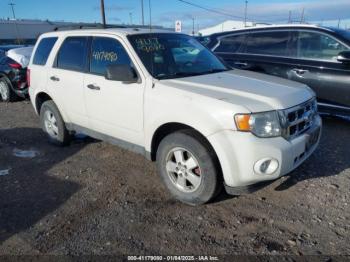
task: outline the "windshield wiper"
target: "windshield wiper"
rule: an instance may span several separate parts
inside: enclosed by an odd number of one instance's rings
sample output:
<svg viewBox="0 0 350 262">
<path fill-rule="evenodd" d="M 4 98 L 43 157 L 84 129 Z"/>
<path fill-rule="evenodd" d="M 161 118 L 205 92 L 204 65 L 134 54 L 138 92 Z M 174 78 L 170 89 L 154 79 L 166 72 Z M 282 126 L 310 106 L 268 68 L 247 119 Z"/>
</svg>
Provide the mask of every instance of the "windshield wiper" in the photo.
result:
<svg viewBox="0 0 350 262">
<path fill-rule="evenodd" d="M 177 72 L 170 75 L 165 75 L 159 76 L 156 78 L 161 79 L 169 79 L 173 78 L 188 77 L 194 76 L 203 75 L 214 73 L 225 72 L 223 71 L 227 71 L 230 69 L 212 69 L 212 70 L 200 72 Z"/>
<path fill-rule="evenodd" d="M 201 74 L 205 74 L 218 73 L 222 72 L 229 71 L 229 69 L 211 69 L 213 70 L 206 71 L 201 73 Z"/>
</svg>

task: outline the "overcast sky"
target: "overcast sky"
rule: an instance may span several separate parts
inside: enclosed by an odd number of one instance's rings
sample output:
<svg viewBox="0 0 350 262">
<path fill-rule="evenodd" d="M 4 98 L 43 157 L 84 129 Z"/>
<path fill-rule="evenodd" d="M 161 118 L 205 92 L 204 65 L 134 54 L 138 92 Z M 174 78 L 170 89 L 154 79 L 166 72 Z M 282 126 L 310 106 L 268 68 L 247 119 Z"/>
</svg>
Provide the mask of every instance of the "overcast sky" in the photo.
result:
<svg viewBox="0 0 350 262">
<path fill-rule="evenodd" d="M 248 0 L 248 20 L 256 22 L 279 23 L 287 23 L 290 10 L 292 15 L 292 20 L 297 21 L 301 19 L 302 10 L 304 9 L 305 21 L 310 22 L 318 21 L 322 22 L 326 25 L 337 25 L 339 18 L 341 27 L 350 27 L 350 0 Z M 178 0 L 151 0 L 152 12 L 152 23 L 169 27 L 174 27 L 174 20 L 182 20 L 185 30 L 192 27 L 192 18 L 195 19 L 196 28 L 203 28 L 217 24 L 227 20 L 242 20 L 244 16 L 245 0 L 185 0 L 216 12 L 211 12 L 189 5 Z M 8 4 L 13 1 L 17 18 L 57 20 L 87 22 L 100 22 L 99 0 L 0 0 L 0 18 L 12 17 L 11 9 Z M 108 23 L 131 23 L 141 23 L 141 0 L 105 0 L 107 20 Z M 144 0 L 145 18 L 145 22 L 149 24 L 149 0 Z"/>
</svg>

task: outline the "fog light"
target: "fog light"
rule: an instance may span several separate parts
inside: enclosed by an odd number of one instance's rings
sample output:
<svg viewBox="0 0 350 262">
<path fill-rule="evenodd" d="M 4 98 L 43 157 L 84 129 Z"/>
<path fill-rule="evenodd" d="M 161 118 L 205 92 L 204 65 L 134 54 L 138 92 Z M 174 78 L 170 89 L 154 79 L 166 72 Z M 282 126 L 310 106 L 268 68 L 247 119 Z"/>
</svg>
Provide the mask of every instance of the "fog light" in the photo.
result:
<svg viewBox="0 0 350 262">
<path fill-rule="evenodd" d="M 255 163 L 254 168 L 255 173 L 263 175 L 271 175 L 276 172 L 279 166 L 279 162 L 275 159 L 271 158 L 265 158 L 260 160 Z"/>
</svg>

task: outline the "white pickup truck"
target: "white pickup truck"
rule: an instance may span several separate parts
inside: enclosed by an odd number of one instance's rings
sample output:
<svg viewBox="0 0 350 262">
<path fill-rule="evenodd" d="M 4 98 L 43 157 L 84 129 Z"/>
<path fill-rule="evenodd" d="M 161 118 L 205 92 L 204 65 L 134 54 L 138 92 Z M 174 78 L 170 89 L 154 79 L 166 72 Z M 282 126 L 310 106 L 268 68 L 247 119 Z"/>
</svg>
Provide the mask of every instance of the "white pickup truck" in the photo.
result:
<svg viewBox="0 0 350 262">
<path fill-rule="evenodd" d="M 317 112 L 315 94 L 307 86 L 286 80 L 252 72 L 229 69 L 212 53 L 193 38 L 187 35 L 154 30 L 124 29 L 97 29 L 46 33 L 40 37 L 34 49 L 28 72 L 30 98 L 36 111 L 40 116 L 42 127 L 52 142 L 59 145 L 69 144 L 72 134 L 79 132 L 143 154 L 151 160 L 157 162 L 158 171 L 164 183 L 174 197 L 183 202 L 193 205 L 206 203 L 218 194 L 224 185 L 229 194 L 239 194 L 252 191 L 261 182 L 274 180 L 289 173 L 307 159 L 317 147 L 321 132 L 321 120 Z"/>
</svg>

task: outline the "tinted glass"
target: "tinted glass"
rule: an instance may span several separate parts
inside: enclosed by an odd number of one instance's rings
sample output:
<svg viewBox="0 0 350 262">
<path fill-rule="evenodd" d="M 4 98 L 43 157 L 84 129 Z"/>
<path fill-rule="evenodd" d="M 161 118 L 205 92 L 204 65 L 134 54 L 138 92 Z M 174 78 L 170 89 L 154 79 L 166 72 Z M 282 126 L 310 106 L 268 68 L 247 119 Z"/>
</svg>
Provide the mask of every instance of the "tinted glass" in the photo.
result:
<svg viewBox="0 0 350 262">
<path fill-rule="evenodd" d="M 340 52 L 348 50 L 344 45 L 337 41 L 333 38 L 327 35 L 315 32 L 299 32 L 298 51 L 298 58 L 322 60 L 337 61 L 337 57 Z"/>
<path fill-rule="evenodd" d="M 0 64 L 3 65 L 8 65 L 10 63 L 18 63 L 16 62 L 12 59 L 6 56 L 4 56 L 4 57 L 0 59 Z"/>
<path fill-rule="evenodd" d="M 205 46 L 207 46 L 210 42 L 210 40 L 211 42 L 210 37 L 196 37 L 196 38 L 199 42 Z"/>
<path fill-rule="evenodd" d="M 237 53 L 241 51 L 241 48 L 244 44 L 246 36 L 243 34 L 239 35 L 236 35 L 228 36 L 221 38 L 219 46 L 215 49 L 215 52 L 224 52 Z"/>
<path fill-rule="evenodd" d="M 112 65 L 120 65 L 125 64 L 130 65 L 132 64 L 131 60 L 128 55 L 124 48 L 117 40 L 109 38 L 102 38 L 98 37 L 93 39 L 92 45 L 92 49 L 90 67 L 90 72 L 103 75 L 105 74 L 107 66 Z"/>
<path fill-rule="evenodd" d="M 0 65 L 4 65 L 6 60 L 6 56 L 1 56 L 1 51 L 0 54 Z"/>
<path fill-rule="evenodd" d="M 129 40 L 145 66 L 152 76 L 158 79 L 167 79 L 191 76 L 219 72 L 228 70 L 218 58 L 194 38 L 186 35 L 178 34 L 169 34 L 165 33 L 155 34 L 142 34 L 129 36 Z"/>
<path fill-rule="evenodd" d="M 256 54 L 271 55 L 281 56 L 285 56 L 289 53 L 287 51 L 290 33 L 282 31 L 283 32 L 266 32 L 252 33 L 247 36 L 246 53 Z"/>
<path fill-rule="evenodd" d="M 87 55 L 88 37 L 67 37 L 61 47 L 57 56 L 57 67 L 63 69 L 71 70 L 76 71 L 84 71 L 86 67 Z"/>
<path fill-rule="evenodd" d="M 38 65 L 45 65 L 52 49 L 57 40 L 57 37 L 52 37 L 48 38 L 43 38 L 38 45 L 33 60 L 33 64 Z"/>
<path fill-rule="evenodd" d="M 338 34 L 344 38 L 348 41 L 349 41 L 348 45 L 349 43 L 350 45 L 350 30 L 348 30 L 337 28 L 328 28 Z"/>
</svg>

